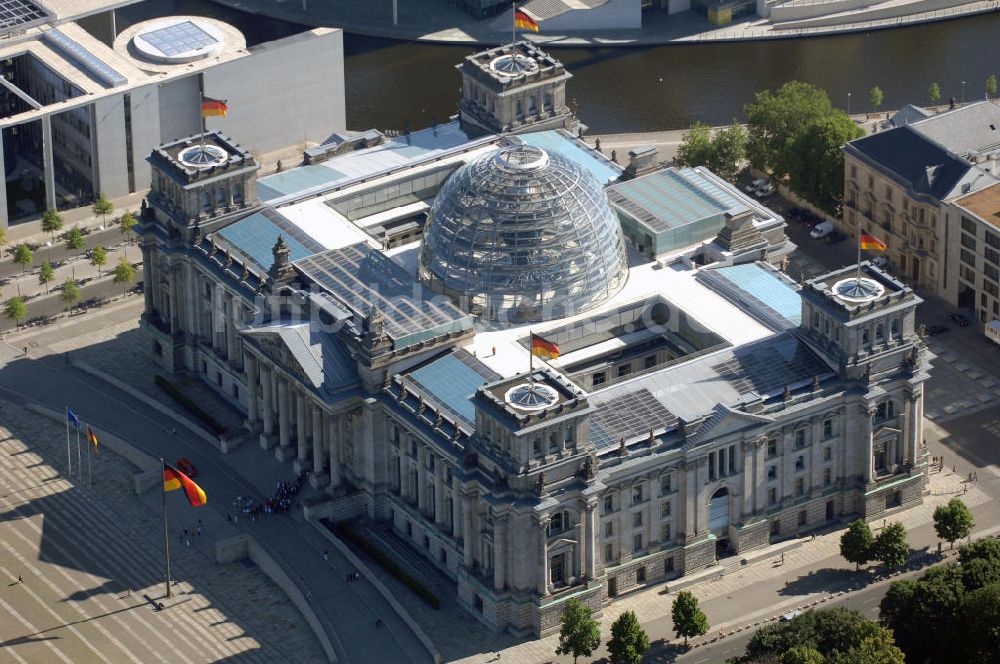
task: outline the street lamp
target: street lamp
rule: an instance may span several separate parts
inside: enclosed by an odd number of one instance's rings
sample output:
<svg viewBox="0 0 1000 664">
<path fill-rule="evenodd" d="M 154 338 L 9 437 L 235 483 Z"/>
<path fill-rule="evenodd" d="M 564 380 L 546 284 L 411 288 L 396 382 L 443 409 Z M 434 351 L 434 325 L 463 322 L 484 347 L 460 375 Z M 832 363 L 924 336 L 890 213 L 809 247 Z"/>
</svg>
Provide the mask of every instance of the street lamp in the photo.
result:
<svg viewBox="0 0 1000 664">
<path fill-rule="evenodd" d="M 847 92 L 847 115 L 850 116 L 851 112 L 851 98 L 852 94 L 851 92 Z"/>
<path fill-rule="evenodd" d="M 962 79 L 961 84 L 961 103 L 964 104 L 965 98 L 965 89 L 966 81 Z"/>
</svg>

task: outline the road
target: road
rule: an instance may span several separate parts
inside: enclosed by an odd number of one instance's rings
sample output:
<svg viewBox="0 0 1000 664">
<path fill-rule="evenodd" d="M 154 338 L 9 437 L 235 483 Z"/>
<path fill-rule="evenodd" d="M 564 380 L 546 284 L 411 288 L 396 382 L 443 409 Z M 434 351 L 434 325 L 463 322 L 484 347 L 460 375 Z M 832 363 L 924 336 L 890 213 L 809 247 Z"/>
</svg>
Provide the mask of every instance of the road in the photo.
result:
<svg viewBox="0 0 1000 664">
<path fill-rule="evenodd" d="M 290 466 L 264 456 L 254 445 L 246 445 L 225 458 L 217 449 L 177 425 L 175 420 L 149 407 L 145 403 L 70 366 L 61 355 L 26 359 L 20 350 L 4 344 L 0 361 L 0 395 L 22 407 L 30 400 L 61 412 L 68 403 L 79 417 L 132 444 L 155 457 L 176 458 L 183 455 L 199 461 L 199 481 L 210 497 L 207 509 L 214 510 L 217 518 L 225 518 L 236 495 L 254 496 L 258 501 L 268 497 L 278 479 L 293 479 Z M 322 554 L 330 544 L 311 526 L 289 515 L 274 515 L 250 524 L 239 521 L 239 529 L 247 529 L 266 546 L 271 555 L 291 574 L 304 593 L 309 592 L 321 618 L 343 636 L 334 646 L 343 662 L 391 661 L 424 663 L 430 658 L 411 630 L 399 619 L 383 597 L 367 582 L 346 583 L 345 574 L 354 568 L 331 547 L 328 562 Z M 254 486 L 245 476 L 255 472 L 265 478 Z M 376 632 L 376 620 L 380 619 L 385 625 Z M 136 316 L 142 301 L 137 298 Z M 76 330 L 66 329 L 65 334 L 74 334 Z"/>
<path fill-rule="evenodd" d="M 63 240 L 57 235 L 51 247 L 43 246 L 33 250 L 33 264 L 28 269 L 35 269 L 47 260 L 54 264 L 78 258 L 98 245 L 108 248 L 121 244 L 124 238 L 117 228 L 113 227 L 102 231 L 95 231 L 84 235 L 84 247 L 78 250 L 70 250 L 66 248 Z M 0 285 L 8 283 L 10 279 L 21 276 L 25 270 L 18 264 L 14 263 L 12 259 L 15 244 L 10 244 L 3 250 L 3 258 L 0 262 Z"/>
</svg>

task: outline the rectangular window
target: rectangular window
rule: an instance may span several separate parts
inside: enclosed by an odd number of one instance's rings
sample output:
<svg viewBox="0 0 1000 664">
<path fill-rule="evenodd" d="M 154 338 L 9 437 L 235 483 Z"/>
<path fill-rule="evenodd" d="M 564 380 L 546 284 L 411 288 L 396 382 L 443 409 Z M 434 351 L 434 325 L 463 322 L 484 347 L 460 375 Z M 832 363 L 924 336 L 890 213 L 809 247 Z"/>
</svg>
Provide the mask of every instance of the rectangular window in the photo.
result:
<svg viewBox="0 0 1000 664">
<path fill-rule="evenodd" d="M 657 363 L 657 359 L 655 355 L 645 357 L 644 364 L 644 368 L 648 370 L 654 368 Z"/>
<path fill-rule="evenodd" d="M 961 222 L 962 230 L 965 231 L 974 236 L 976 236 L 977 232 L 977 225 L 974 220 L 968 218 L 963 216 Z"/>
<path fill-rule="evenodd" d="M 608 538 L 614 536 L 614 525 L 613 521 L 609 521 L 605 523 L 605 537 Z"/>
<path fill-rule="evenodd" d="M 974 268 L 976 264 L 975 255 L 974 253 L 965 249 L 960 249 L 960 258 L 962 262 L 967 264 Z"/>
<path fill-rule="evenodd" d="M 796 496 L 801 496 L 805 494 L 804 478 L 796 478 L 795 490 Z"/>
<path fill-rule="evenodd" d="M 730 446 L 729 451 L 729 467 L 728 471 L 731 475 L 736 473 L 736 463 L 735 446 Z"/>
<path fill-rule="evenodd" d="M 641 527 L 643 523 L 643 514 L 641 511 L 633 513 L 633 527 Z"/>
<path fill-rule="evenodd" d="M 777 489 L 771 486 L 768 490 L 767 498 L 768 496 L 768 504 L 773 505 L 777 504 Z"/>
<path fill-rule="evenodd" d="M 632 505 L 643 503 L 643 485 L 640 484 L 633 487 L 632 490 Z"/>
<path fill-rule="evenodd" d="M 666 495 L 672 492 L 672 475 L 668 473 L 661 476 L 661 495 Z"/>
<path fill-rule="evenodd" d="M 976 240 L 970 236 L 963 233 L 961 236 L 961 245 L 966 248 L 973 250 L 977 249 L 976 248 Z"/>
<path fill-rule="evenodd" d="M 632 372 L 632 364 L 622 364 L 618 369 L 618 377 L 621 378 L 628 375 Z"/>
<path fill-rule="evenodd" d="M 1000 250 L 1000 235 L 995 234 L 988 230 L 985 230 L 985 234 L 984 239 L 987 245 L 996 249 Z"/>
<path fill-rule="evenodd" d="M 795 465 L 795 469 L 798 471 L 804 470 L 804 455 L 800 455 L 796 458 Z"/>
<path fill-rule="evenodd" d="M 636 571 L 636 583 L 646 583 L 646 567 L 639 567 Z"/>
<path fill-rule="evenodd" d="M 604 513 L 606 514 L 613 513 L 614 509 L 613 504 L 613 496 L 604 496 Z"/>
<path fill-rule="evenodd" d="M 604 550 L 604 558 L 605 562 L 610 562 L 614 560 L 613 547 L 613 543 L 606 543 Z"/>
<path fill-rule="evenodd" d="M 666 543 L 672 541 L 672 531 L 670 523 L 666 523 L 661 526 L 661 542 Z"/>
<path fill-rule="evenodd" d="M 633 536 L 633 552 L 636 553 L 643 551 L 643 537 L 641 533 L 638 533 Z"/>
<path fill-rule="evenodd" d="M 798 525 L 807 525 L 807 510 L 801 510 L 798 514 Z"/>
<path fill-rule="evenodd" d="M 712 480 L 716 479 L 716 452 L 713 451 L 708 454 L 708 462 L 709 478 Z"/>
<path fill-rule="evenodd" d="M 665 518 L 671 516 L 671 501 L 665 501 L 661 503 L 661 518 Z"/>
<path fill-rule="evenodd" d="M 995 298 L 1000 296 L 1000 291 L 997 284 L 988 280 L 984 278 L 983 281 L 983 290 L 990 294 Z"/>
<path fill-rule="evenodd" d="M 1000 252 L 990 247 L 984 247 L 984 256 L 985 260 L 996 265 L 1000 265 Z"/>
<path fill-rule="evenodd" d="M 825 461 L 830 461 L 832 458 L 832 447 L 829 446 L 824 449 L 823 453 L 823 457 Z"/>
<path fill-rule="evenodd" d="M 772 480 L 776 479 L 777 475 L 777 464 L 772 464 L 767 467 L 767 479 Z"/>
<path fill-rule="evenodd" d="M 995 281 L 1000 281 L 1000 270 L 996 267 L 992 265 L 988 264 L 984 264 L 983 269 L 984 275 Z"/>
<path fill-rule="evenodd" d="M 828 439 L 834 436 L 834 423 L 832 418 L 829 418 L 823 421 L 823 433 L 824 439 Z"/>
<path fill-rule="evenodd" d="M 795 431 L 795 445 L 796 449 L 800 449 L 804 447 L 806 438 L 806 433 L 805 429 L 799 429 Z"/>
<path fill-rule="evenodd" d="M 772 536 L 776 536 L 780 534 L 780 520 L 776 519 L 770 522 L 770 533 Z"/>
<path fill-rule="evenodd" d="M 767 441 L 767 458 L 774 458 L 777 454 L 777 441 L 774 439 L 772 439 Z"/>
<path fill-rule="evenodd" d="M 606 376 L 605 372 L 599 372 L 592 375 L 592 383 L 594 386 L 603 385 L 606 381 Z"/>
<path fill-rule="evenodd" d="M 824 486 L 830 486 L 832 483 L 832 471 L 829 467 L 824 470 Z"/>
<path fill-rule="evenodd" d="M 664 559 L 664 572 L 667 574 L 674 572 L 674 559 L 672 556 Z"/>
</svg>

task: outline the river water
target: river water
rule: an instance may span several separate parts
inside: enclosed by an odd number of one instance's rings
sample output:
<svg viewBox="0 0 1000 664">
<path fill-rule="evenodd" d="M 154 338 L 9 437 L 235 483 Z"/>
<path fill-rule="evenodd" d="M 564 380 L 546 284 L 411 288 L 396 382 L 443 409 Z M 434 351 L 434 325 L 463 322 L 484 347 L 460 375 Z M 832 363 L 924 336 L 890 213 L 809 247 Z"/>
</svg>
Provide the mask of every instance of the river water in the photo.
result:
<svg viewBox="0 0 1000 664">
<path fill-rule="evenodd" d="M 870 88 L 877 85 L 884 91 L 884 108 L 891 109 L 909 103 L 928 104 L 927 89 L 932 82 L 939 83 L 943 99 L 963 97 L 967 100 L 983 98 L 985 78 L 992 73 L 1000 75 L 1000 13 L 906 28 L 800 40 L 685 45 L 633 48 L 551 49 L 575 77 L 568 83 L 568 97 L 577 99 L 580 116 L 594 134 L 685 128 L 697 120 L 719 125 L 742 116 L 742 107 L 756 91 L 775 88 L 790 80 L 804 80 L 826 90 L 835 104 L 847 108 L 849 92 L 852 112 L 867 111 Z M 345 39 L 345 62 L 349 129 L 422 127 L 456 113 L 461 78 L 453 67 L 474 50 L 469 47 L 429 45 L 349 35 Z M 250 44 L 291 34 L 300 27 L 227 9 L 206 0 L 150 0 L 120 11 L 119 27 L 156 15 L 180 12 L 215 16 L 244 30 Z"/>
</svg>

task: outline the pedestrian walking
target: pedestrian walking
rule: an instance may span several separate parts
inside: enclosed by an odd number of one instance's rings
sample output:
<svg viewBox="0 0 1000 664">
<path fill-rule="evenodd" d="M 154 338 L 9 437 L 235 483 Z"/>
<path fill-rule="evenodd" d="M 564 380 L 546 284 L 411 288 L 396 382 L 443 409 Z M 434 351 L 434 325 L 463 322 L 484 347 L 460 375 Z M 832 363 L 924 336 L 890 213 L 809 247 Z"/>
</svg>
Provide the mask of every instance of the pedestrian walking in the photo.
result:
<svg viewBox="0 0 1000 664">
<path fill-rule="evenodd" d="M 785 553 L 782 553 L 781 556 L 781 562 L 780 560 L 781 565 L 784 565 L 785 561 Z"/>
<path fill-rule="evenodd" d="M 23 582 L 23 580 L 21 575 L 19 572 L 17 579 L 17 584 L 22 584 Z"/>
<path fill-rule="evenodd" d="M 127 586 L 127 591 L 125 597 L 126 598 L 130 598 L 131 596 L 131 590 L 130 585 L 128 588 Z"/>
<path fill-rule="evenodd" d="M 324 550 L 323 555 L 324 560 L 327 561 L 329 560 L 328 555 L 328 551 L 326 550 Z"/>
<path fill-rule="evenodd" d="M 185 541 L 185 545 L 188 547 L 190 547 L 191 543 L 191 539 L 189 538 L 188 537 Z"/>
<path fill-rule="evenodd" d="M 973 473 L 973 480 L 974 482 L 978 482 L 978 473 L 979 472 L 975 471 Z"/>
</svg>

